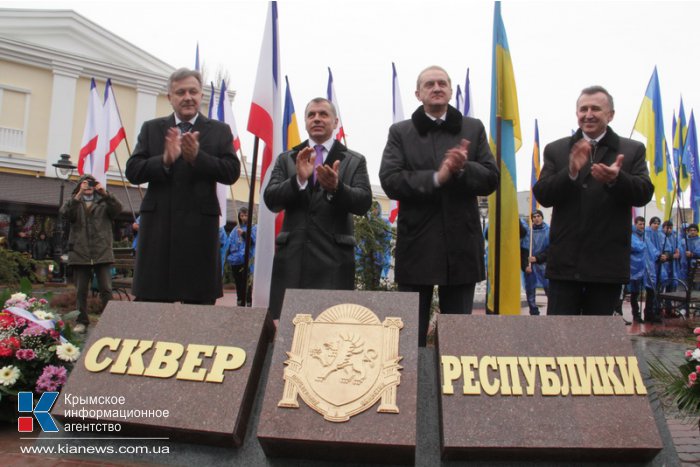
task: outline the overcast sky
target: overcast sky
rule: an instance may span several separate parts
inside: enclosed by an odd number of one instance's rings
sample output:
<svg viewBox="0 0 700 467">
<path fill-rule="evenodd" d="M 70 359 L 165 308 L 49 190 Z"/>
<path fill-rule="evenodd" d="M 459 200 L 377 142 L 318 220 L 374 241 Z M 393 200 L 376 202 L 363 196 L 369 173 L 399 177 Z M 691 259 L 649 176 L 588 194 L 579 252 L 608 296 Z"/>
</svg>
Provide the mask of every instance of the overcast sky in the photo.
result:
<svg viewBox="0 0 700 467">
<path fill-rule="evenodd" d="M 407 119 L 418 105 L 414 92 L 417 73 L 430 64 L 442 65 L 450 73 L 456 94 L 456 83 L 462 84 L 469 66 L 476 117 L 489 123 L 493 10 L 493 1 L 339 0 L 297 1 L 278 1 L 282 76 L 288 75 L 300 127 L 304 129 L 300 113 L 309 99 L 326 93 L 327 67 L 331 66 L 349 147 L 367 156 L 371 182 L 378 185 L 378 169 L 391 121 L 391 62 L 396 64 Z M 575 101 L 581 88 L 594 84 L 604 85 L 615 98 L 616 114 L 611 126 L 621 136 L 629 136 L 654 65 L 658 66 L 667 139 L 671 139 L 671 119 L 682 94 L 687 118 L 695 105 L 700 112 L 700 91 L 698 69 L 700 2 L 580 1 L 503 1 L 502 8 L 515 73 L 524 143 L 518 154 L 518 189 L 528 189 L 535 119 L 539 120 L 540 146 L 568 134 L 576 128 Z M 252 137 L 245 131 L 254 84 L 268 2 L 258 1 L 10 1 L 0 1 L 0 7 L 71 9 L 175 67 L 193 67 L 196 44 L 200 44 L 200 57 L 211 77 L 219 67 L 230 73 L 230 87 L 238 92 L 233 107 L 246 156 L 252 153 Z"/>
</svg>

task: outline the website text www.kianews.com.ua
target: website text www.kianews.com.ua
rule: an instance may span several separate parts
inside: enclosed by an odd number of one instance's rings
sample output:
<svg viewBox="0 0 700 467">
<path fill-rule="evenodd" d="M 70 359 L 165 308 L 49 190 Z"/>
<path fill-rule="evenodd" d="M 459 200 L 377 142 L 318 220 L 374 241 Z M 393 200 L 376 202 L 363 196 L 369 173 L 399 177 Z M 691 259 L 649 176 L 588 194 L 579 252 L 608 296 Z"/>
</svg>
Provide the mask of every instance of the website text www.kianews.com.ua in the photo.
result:
<svg viewBox="0 0 700 467">
<path fill-rule="evenodd" d="M 38 446 L 34 445 L 28 446 L 20 446 L 21 454 L 42 455 L 79 454 L 170 454 L 170 447 L 166 445 L 146 446 L 112 446 L 74 445 L 66 443 L 58 443 L 58 444 L 47 446 Z"/>
</svg>

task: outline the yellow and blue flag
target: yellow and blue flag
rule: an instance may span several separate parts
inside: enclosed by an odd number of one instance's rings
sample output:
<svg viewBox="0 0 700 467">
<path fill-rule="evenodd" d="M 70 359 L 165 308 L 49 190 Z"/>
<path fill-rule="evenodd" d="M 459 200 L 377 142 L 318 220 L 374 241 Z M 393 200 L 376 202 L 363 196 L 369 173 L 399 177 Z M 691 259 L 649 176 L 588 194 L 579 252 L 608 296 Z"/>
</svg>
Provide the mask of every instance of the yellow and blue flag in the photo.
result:
<svg viewBox="0 0 700 467">
<path fill-rule="evenodd" d="M 687 159 L 689 169 L 691 176 L 691 200 L 693 212 L 693 222 L 697 224 L 700 220 L 700 166 L 698 158 L 698 144 L 696 128 L 693 111 L 691 110 L 688 126 L 688 130 L 683 151 L 683 158 Z"/>
<path fill-rule="evenodd" d="M 492 151 L 500 162 L 500 182 L 496 193 L 489 196 L 489 243 L 488 272 L 489 284 L 488 307 L 498 314 L 520 315 L 520 257 L 519 220 L 517 200 L 517 184 L 515 154 L 522 144 L 517 95 L 511 57 L 505 29 L 501 15 L 501 1 L 496 1 L 494 15 L 492 66 L 491 114 L 489 139 Z"/>
<path fill-rule="evenodd" d="M 658 209 L 664 212 L 664 219 L 669 219 L 671 211 L 674 185 L 670 169 L 668 145 L 665 136 L 662 111 L 662 106 L 657 68 L 655 66 L 649 82 L 633 129 L 647 138 L 646 150 L 646 156 L 650 166 L 650 177 L 653 184 Z"/>
<path fill-rule="evenodd" d="M 283 123 L 282 127 L 283 135 L 283 151 L 287 151 L 290 150 L 301 143 L 299 131 L 296 119 L 294 106 L 292 100 L 288 77 L 285 75 L 286 87 L 283 116 Z"/>
<path fill-rule="evenodd" d="M 683 101 L 681 96 L 678 121 L 674 114 L 673 125 L 673 137 L 672 150 L 675 173 L 678 190 L 679 195 L 688 188 L 690 181 L 690 174 L 688 165 L 688 161 L 684 157 L 684 146 L 688 130 L 684 110 Z"/>
</svg>

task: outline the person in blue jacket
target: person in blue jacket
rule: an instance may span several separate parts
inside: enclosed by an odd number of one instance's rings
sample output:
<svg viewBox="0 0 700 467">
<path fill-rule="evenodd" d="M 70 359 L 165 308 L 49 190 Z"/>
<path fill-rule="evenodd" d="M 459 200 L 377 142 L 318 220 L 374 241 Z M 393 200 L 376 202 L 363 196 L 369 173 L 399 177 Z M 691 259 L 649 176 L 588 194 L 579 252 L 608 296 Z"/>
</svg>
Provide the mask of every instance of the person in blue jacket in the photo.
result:
<svg viewBox="0 0 700 467">
<path fill-rule="evenodd" d="M 525 287 L 529 310 L 531 315 L 539 315 L 540 311 L 536 304 L 536 288 L 543 288 L 546 294 L 548 291 L 548 281 L 545 277 L 545 272 L 547 257 L 547 250 L 549 246 L 549 227 L 544 221 L 542 210 L 536 210 L 531 214 L 532 224 L 532 230 L 527 232 L 525 236 L 521 241 L 521 248 L 525 249 L 529 251 L 530 241 L 530 237 L 532 234 L 532 250 L 528 257 L 527 264 L 524 271 Z"/>
<path fill-rule="evenodd" d="M 644 322 L 661 323 L 660 309 L 659 305 L 656 301 L 656 292 L 661 289 L 668 280 L 669 274 L 669 269 L 666 264 L 670 258 L 664 253 L 665 245 L 663 232 L 659 230 L 662 221 L 655 216 L 650 219 L 649 224 L 645 231 L 645 243 L 650 260 L 647 265 L 647 273 L 650 279 L 649 283 L 645 285 L 646 289 L 646 300 L 644 310 Z"/>
<path fill-rule="evenodd" d="M 249 213 L 247 207 L 241 207 L 238 214 L 238 223 L 231 232 L 228 238 L 228 252 L 227 261 L 231 266 L 237 293 L 237 306 L 251 305 L 252 297 L 251 274 L 248 275 L 247 288 L 244 279 L 244 269 L 245 249 L 248 217 Z M 251 247 L 249 258 L 250 270 L 252 274 L 252 262 L 254 255 L 257 230 L 257 226 L 252 226 Z"/>
<path fill-rule="evenodd" d="M 687 266 L 689 270 L 695 267 L 697 259 L 700 258 L 700 236 L 698 236 L 698 230 L 699 232 L 698 224 L 693 223 L 688 226 L 685 251 L 685 256 L 687 259 Z"/>
<path fill-rule="evenodd" d="M 630 294 L 630 300 L 632 311 L 633 321 L 640 324 L 642 321 L 640 312 L 639 295 L 641 291 L 649 282 L 649 277 L 646 273 L 647 269 L 647 259 L 646 254 L 647 250 L 645 242 L 645 218 L 639 215 L 635 219 L 635 225 L 632 231 L 631 238 L 630 279 L 627 290 Z M 654 261 L 651 261 L 652 266 Z"/>
</svg>

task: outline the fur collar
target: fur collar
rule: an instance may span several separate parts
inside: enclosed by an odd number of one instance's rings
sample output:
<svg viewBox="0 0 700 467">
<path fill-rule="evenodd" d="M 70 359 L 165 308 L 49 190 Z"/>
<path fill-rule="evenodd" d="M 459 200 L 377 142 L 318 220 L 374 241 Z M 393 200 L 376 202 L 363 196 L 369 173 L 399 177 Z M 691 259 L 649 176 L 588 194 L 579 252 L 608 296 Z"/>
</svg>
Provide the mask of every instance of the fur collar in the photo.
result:
<svg viewBox="0 0 700 467">
<path fill-rule="evenodd" d="M 423 106 L 420 106 L 412 115 L 411 119 L 415 128 L 421 136 L 425 136 L 430 131 L 445 131 L 454 134 L 460 133 L 462 126 L 462 114 L 455 108 L 450 105 L 448 105 L 445 122 L 439 126 L 435 124 L 435 122 L 426 115 Z"/>
</svg>

